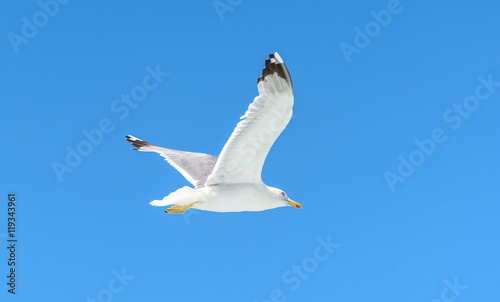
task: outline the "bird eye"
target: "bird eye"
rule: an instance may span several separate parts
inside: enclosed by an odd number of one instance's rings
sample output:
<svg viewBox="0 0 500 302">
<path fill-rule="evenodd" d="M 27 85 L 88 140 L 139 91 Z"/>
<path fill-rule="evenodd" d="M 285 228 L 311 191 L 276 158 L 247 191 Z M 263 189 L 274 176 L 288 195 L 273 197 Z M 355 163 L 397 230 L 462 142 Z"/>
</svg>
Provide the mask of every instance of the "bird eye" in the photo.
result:
<svg viewBox="0 0 500 302">
<path fill-rule="evenodd" d="M 285 196 L 285 193 L 283 192 L 281 192 L 282 196 Z"/>
</svg>

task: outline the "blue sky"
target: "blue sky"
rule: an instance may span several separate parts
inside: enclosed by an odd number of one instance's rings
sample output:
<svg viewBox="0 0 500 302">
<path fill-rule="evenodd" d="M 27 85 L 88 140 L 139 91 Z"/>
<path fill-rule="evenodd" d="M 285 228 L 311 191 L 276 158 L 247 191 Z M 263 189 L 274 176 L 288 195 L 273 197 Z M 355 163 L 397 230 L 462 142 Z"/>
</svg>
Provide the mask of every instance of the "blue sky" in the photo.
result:
<svg viewBox="0 0 500 302">
<path fill-rule="evenodd" d="M 322 1 L 302 3 L 287 1 L 123 1 L 119 2 L 43 0 L 2 3 L 0 11 L 2 83 L 1 124 L 3 141 L 0 183 L 4 195 L 0 225 L 0 298 L 7 301 L 358 301 L 490 301 L 498 297 L 499 254 L 500 174 L 500 38 L 499 4 L 493 1 Z M 263 170 L 263 181 L 282 190 L 305 207 L 301 210 L 290 207 L 255 213 L 215 213 L 190 210 L 186 215 L 166 215 L 163 208 L 153 208 L 148 204 L 189 183 L 158 155 L 135 152 L 124 138 L 128 133 L 164 147 L 217 155 L 253 98 L 257 95 L 256 82 L 268 54 L 277 50 L 286 62 L 294 83 L 295 103 L 292 121 L 274 144 Z M 17 198 L 16 296 L 7 292 L 7 194 L 14 192 Z M 124 100 L 133 93 L 135 100 Z"/>
</svg>

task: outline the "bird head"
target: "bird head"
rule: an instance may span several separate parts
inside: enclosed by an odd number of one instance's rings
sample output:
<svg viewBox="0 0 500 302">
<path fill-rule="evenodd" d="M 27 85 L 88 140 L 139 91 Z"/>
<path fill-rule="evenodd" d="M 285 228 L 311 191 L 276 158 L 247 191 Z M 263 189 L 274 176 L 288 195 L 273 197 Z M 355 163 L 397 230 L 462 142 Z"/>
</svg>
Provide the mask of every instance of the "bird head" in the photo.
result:
<svg viewBox="0 0 500 302">
<path fill-rule="evenodd" d="M 301 204 L 290 199 L 284 191 L 280 189 L 276 188 L 269 187 L 270 191 L 274 198 L 275 199 L 285 204 L 283 205 L 286 206 L 292 206 L 300 209 L 302 208 Z"/>
</svg>

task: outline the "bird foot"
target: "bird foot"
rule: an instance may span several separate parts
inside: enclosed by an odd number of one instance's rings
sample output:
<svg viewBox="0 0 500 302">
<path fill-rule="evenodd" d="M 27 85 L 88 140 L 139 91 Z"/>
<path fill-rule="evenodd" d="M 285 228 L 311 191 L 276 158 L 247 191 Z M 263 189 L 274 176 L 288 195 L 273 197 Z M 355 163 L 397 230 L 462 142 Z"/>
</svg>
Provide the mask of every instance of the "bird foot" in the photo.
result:
<svg viewBox="0 0 500 302">
<path fill-rule="evenodd" d="M 166 213 L 173 214 L 179 214 L 184 213 L 188 210 L 196 203 L 199 203 L 196 201 L 188 205 L 176 205 L 172 206 L 165 211 Z"/>
</svg>

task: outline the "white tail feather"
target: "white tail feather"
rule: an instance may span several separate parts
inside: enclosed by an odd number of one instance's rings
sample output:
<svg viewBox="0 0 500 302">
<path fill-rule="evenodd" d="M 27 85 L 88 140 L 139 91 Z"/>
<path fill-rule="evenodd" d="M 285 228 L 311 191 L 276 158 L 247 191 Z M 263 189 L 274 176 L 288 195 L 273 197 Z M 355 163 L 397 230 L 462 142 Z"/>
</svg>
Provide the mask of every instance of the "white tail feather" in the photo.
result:
<svg viewBox="0 0 500 302">
<path fill-rule="evenodd" d="M 175 204 L 178 205 L 187 205 L 195 201 L 199 201 L 199 194 L 192 187 L 185 186 L 171 193 L 165 197 L 161 200 L 154 200 L 150 202 L 151 205 L 156 206 L 166 206 Z"/>
</svg>

